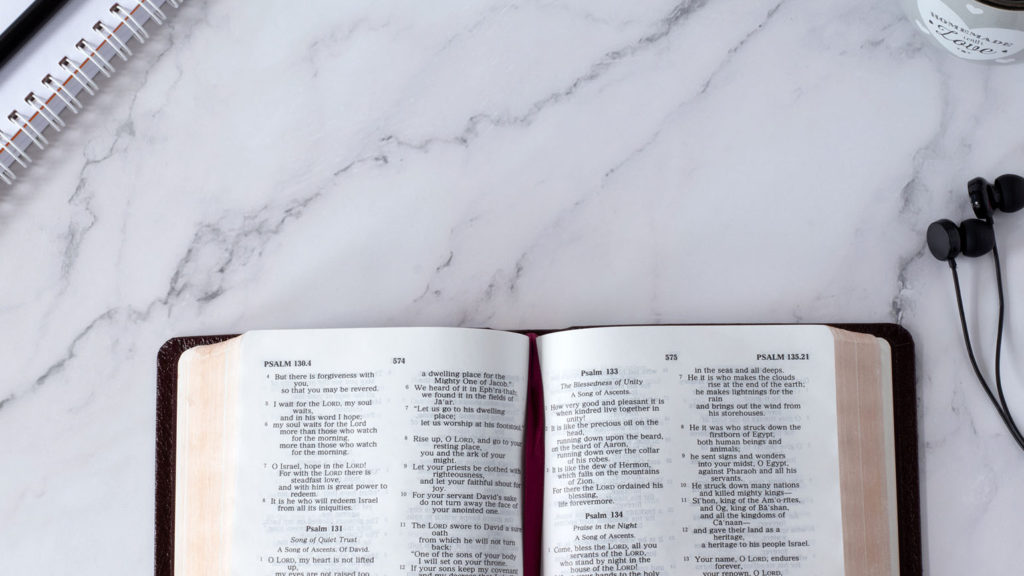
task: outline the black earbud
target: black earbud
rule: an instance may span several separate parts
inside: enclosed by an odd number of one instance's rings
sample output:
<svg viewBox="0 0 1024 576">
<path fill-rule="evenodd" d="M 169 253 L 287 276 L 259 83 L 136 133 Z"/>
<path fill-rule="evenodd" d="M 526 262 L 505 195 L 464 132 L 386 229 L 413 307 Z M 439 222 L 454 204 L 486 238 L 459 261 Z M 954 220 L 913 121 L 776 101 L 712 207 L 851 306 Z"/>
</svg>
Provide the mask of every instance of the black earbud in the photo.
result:
<svg viewBox="0 0 1024 576">
<path fill-rule="evenodd" d="M 977 219 L 965 220 L 958 226 L 951 221 L 945 219 L 934 222 L 927 229 L 927 243 L 931 252 L 938 260 L 952 262 L 960 254 L 971 257 L 977 257 L 991 252 L 995 246 L 995 238 L 992 223 L 992 217 L 995 211 L 1015 212 L 1024 208 L 1024 177 L 1013 174 L 1000 175 L 993 184 L 980 176 L 969 181 L 967 186 L 969 199 Z"/>
<path fill-rule="evenodd" d="M 996 178 L 994 185 L 983 178 L 977 177 L 968 182 L 968 193 L 972 207 L 977 218 L 987 220 L 991 218 L 995 210 L 1006 212 L 1014 212 L 1024 208 L 1024 177 L 1012 174 L 1005 174 Z"/>
<path fill-rule="evenodd" d="M 993 184 L 980 177 L 969 181 L 967 188 L 972 207 L 977 218 L 962 221 L 959 226 L 947 219 L 938 220 L 929 225 L 926 236 L 928 248 L 934 257 L 949 264 L 952 276 L 962 331 L 968 356 L 978 381 L 1017 444 L 1024 450 L 1024 436 L 1013 418 L 1003 392 L 1001 377 L 1001 350 L 1004 321 L 1004 296 L 1000 261 L 993 225 L 993 215 L 995 211 L 1014 212 L 1024 208 L 1024 178 L 1010 173 L 997 177 Z M 998 316 L 995 352 L 995 394 L 984 377 L 976 360 L 967 325 L 955 259 L 960 253 L 971 258 L 988 254 L 992 253 L 995 267 L 998 302 Z"/>
<path fill-rule="evenodd" d="M 959 226 L 947 219 L 943 219 L 932 223 L 927 230 L 927 244 L 934 257 L 941 261 L 950 261 L 961 254 L 970 257 L 977 257 L 990 253 L 995 245 L 995 237 L 992 223 L 984 220 L 976 219 L 963 220 Z"/>
</svg>

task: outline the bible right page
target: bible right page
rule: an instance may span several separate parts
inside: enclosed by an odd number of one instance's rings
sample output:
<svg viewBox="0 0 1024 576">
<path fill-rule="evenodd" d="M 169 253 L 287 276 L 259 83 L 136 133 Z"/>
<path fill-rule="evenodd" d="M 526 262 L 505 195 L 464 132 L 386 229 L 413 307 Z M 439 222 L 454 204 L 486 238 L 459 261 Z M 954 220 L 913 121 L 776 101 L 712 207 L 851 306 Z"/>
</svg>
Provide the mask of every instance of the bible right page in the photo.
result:
<svg viewBox="0 0 1024 576">
<path fill-rule="evenodd" d="M 543 575 L 550 576 L 577 574 L 751 576 L 841 575 L 844 571 L 839 482 L 834 341 L 828 328 L 820 326 L 653 326 L 575 330 L 545 335 L 538 340 L 544 387 L 546 433 L 543 542 Z"/>
</svg>

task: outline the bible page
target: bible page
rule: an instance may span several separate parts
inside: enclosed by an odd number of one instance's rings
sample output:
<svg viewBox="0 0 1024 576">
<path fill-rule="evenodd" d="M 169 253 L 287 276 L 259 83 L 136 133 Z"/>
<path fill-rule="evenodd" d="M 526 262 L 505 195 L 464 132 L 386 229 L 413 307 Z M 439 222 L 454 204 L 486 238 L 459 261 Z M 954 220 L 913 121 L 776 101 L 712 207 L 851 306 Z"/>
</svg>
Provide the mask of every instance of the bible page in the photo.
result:
<svg viewBox="0 0 1024 576">
<path fill-rule="evenodd" d="M 514 333 L 454 328 L 382 328 L 351 330 L 253 332 L 244 335 L 239 392 L 237 464 L 229 574 L 252 576 L 424 576 L 441 574 L 514 575 L 522 573 L 521 464 L 529 339 Z"/>
<path fill-rule="evenodd" d="M 577 574 L 640 576 L 696 575 L 717 576 L 794 576 L 841 575 L 844 569 L 838 457 L 834 345 L 830 329 L 820 326 L 654 326 L 574 330 L 542 336 L 538 341 L 544 384 L 545 424 L 545 468 L 543 550 L 543 575 L 558 576 Z"/>
</svg>

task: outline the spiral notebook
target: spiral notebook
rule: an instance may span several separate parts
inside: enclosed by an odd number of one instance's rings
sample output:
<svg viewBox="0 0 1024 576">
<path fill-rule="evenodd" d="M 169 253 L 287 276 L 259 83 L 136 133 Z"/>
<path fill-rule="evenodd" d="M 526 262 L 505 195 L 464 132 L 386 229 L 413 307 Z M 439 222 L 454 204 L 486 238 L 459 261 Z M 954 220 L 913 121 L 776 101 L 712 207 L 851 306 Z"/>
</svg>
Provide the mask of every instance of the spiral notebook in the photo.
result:
<svg viewBox="0 0 1024 576">
<path fill-rule="evenodd" d="M 0 181 L 10 185 L 17 179 L 17 172 L 27 169 L 32 162 L 33 149 L 43 150 L 55 134 L 60 132 L 83 107 L 80 93 L 93 94 L 99 89 L 94 77 L 112 75 L 121 61 L 127 61 L 132 55 L 132 50 L 147 41 L 154 22 L 160 26 L 169 16 L 167 9 L 181 5 L 182 0 L 79 0 L 70 2 L 31 39 L 7 64 L 0 75 L 0 111 L 6 115 L 6 121 L 0 118 Z"/>
</svg>

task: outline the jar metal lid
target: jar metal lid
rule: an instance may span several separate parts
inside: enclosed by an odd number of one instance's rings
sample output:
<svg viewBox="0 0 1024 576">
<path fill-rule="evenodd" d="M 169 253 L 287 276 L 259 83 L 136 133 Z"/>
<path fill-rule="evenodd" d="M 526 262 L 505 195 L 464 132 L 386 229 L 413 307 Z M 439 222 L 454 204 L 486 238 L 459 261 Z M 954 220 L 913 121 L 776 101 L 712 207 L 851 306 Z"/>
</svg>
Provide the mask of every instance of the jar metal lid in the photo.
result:
<svg viewBox="0 0 1024 576">
<path fill-rule="evenodd" d="M 976 0 L 978 3 L 1008 10 L 1019 10 L 1024 11 L 1024 0 Z"/>
</svg>

